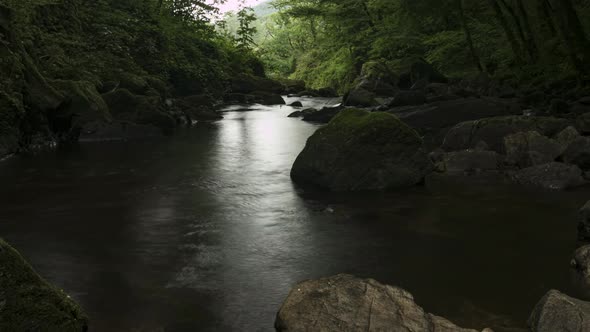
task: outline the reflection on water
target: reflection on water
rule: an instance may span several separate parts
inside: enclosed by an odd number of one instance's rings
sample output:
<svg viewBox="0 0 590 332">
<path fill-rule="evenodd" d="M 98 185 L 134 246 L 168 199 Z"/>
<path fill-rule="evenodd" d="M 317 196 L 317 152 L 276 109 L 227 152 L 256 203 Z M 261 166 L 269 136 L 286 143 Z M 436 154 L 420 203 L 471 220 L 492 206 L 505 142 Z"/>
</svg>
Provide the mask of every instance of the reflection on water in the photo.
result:
<svg viewBox="0 0 590 332">
<path fill-rule="evenodd" d="M 294 108 L 256 106 L 246 111 L 240 106 L 225 110 L 223 121 L 198 126 L 167 140 L 143 142 L 87 144 L 66 153 L 51 152 L 10 159 L 0 164 L 0 234 L 22 251 L 43 276 L 67 290 L 89 311 L 93 331 L 119 331 L 272 330 L 275 312 L 293 284 L 299 280 L 346 272 L 405 287 L 429 310 L 468 326 L 481 328 L 489 324 L 522 326 L 534 303 L 551 287 L 576 295 L 567 266 L 575 244 L 576 212 L 588 197 L 588 192 L 542 193 L 511 187 L 500 187 L 474 191 L 441 190 L 434 193 L 422 188 L 396 193 L 368 195 L 331 195 L 303 191 L 290 182 L 289 171 L 293 161 L 317 126 L 286 117 Z M 337 102 L 329 99 L 303 99 L 306 107 L 319 107 Z"/>
</svg>

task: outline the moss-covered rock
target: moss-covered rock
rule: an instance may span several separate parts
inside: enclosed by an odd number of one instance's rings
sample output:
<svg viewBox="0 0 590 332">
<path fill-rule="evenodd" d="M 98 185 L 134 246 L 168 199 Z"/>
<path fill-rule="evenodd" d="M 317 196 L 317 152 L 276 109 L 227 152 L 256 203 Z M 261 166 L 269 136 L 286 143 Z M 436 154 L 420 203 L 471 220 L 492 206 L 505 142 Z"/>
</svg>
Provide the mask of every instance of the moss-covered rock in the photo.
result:
<svg viewBox="0 0 590 332">
<path fill-rule="evenodd" d="M 166 134 L 171 134 L 176 127 L 176 121 L 171 115 L 161 111 L 158 107 L 159 98 L 133 94 L 129 90 L 123 89 L 118 89 L 114 91 L 103 95 L 103 98 L 109 107 L 115 120 L 130 122 L 147 125 L 153 125 L 159 128 Z"/>
<path fill-rule="evenodd" d="M 84 312 L 67 294 L 51 285 L 41 278 L 23 258 L 17 251 L 4 241 L 0 239 L 0 331 L 51 331 L 80 332 L 88 330 L 88 318 Z"/>
<path fill-rule="evenodd" d="M 347 109 L 342 111 L 325 127 L 318 130 L 308 141 L 304 149 L 295 162 L 291 171 L 292 180 L 302 184 L 310 184 L 334 191 L 386 190 L 417 185 L 432 169 L 432 164 L 422 148 L 422 141 L 415 131 L 391 114 L 376 112 L 372 113 L 356 109 Z"/>
<path fill-rule="evenodd" d="M 70 128 L 57 128 L 64 130 L 76 130 L 83 127 L 85 124 L 96 121 L 103 121 L 107 122 L 111 120 L 111 116 L 109 112 L 109 108 L 93 84 L 86 81 L 77 81 L 58 80 L 52 81 L 52 85 L 60 92 L 68 98 L 66 102 L 60 107 L 54 111 L 49 112 L 50 121 L 57 122 L 67 121 L 70 119 Z"/>
</svg>

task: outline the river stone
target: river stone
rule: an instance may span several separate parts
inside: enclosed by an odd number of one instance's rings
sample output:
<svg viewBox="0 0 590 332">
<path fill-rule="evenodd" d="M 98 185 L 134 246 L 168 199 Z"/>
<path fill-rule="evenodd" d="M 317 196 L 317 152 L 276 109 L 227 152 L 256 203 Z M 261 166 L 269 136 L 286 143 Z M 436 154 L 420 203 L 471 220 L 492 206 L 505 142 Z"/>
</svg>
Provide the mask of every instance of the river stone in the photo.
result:
<svg viewBox="0 0 590 332">
<path fill-rule="evenodd" d="M 421 105 L 425 104 L 427 100 L 425 92 L 422 90 L 401 90 L 395 94 L 394 98 L 388 106 L 393 107 L 404 106 L 417 105 Z"/>
<path fill-rule="evenodd" d="M 563 190 L 584 184 L 585 182 L 582 176 L 582 172 L 577 166 L 556 162 L 552 162 L 546 164 L 538 165 L 523 169 L 516 172 L 512 175 L 513 180 L 520 184 L 541 187 L 545 189 L 556 190 Z"/>
<path fill-rule="evenodd" d="M 362 88 L 356 88 L 351 90 L 348 94 L 344 99 L 344 105 L 347 106 L 368 107 L 377 106 L 378 104 L 376 98 L 376 94 L 372 92 Z"/>
<path fill-rule="evenodd" d="M 541 135 L 536 131 L 530 131 L 526 132 L 520 132 L 515 134 L 509 135 L 504 138 L 505 149 L 507 158 L 507 162 L 518 165 L 522 168 L 543 164 L 554 161 L 561 155 L 564 149 L 564 146 L 556 141 Z"/>
<path fill-rule="evenodd" d="M 460 328 L 444 318 L 430 314 L 414 302 L 413 296 L 408 292 L 400 288 L 382 284 L 372 279 L 362 279 L 349 275 L 342 274 L 331 277 L 305 281 L 298 284 L 293 288 L 278 313 L 275 323 L 276 330 L 293 332 L 302 331 L 408 331 L 433 332 L 475 332 L 475 330 Z"/>
<path fill-rule="evenodd" d="M 581 240 L 590 242 L 590 201 L 588 201 L 579 211 L 580 218 L 578 224 L 578 238 Z"/>
<path fill-rule="evenodd" d="M 344 109 L 327 126 L 320 129 L 309 139 L 303 151 L 297 158 L 291 171 L 291 177 L 296 183 L 311 184 L 334 191 L 385 190 L 412 186 L 421 182 L 432 169 L 432 165 L 426 153 L 422 148 L 422 141 L 415 131 L 391 114 L 376 112 L 372 113 L 357 109 Z"/>
<path fill-rule="evenodd" d="M 555 138 L 558 142 L 566 147 L 568 146 L 575 141 L 581 136 L 574 126 L 568 126 L 568 127 L 559 133 Z"/>
<path fill-rule="evenodd" d="M 579 137 L 569 145 L 563 154 L 563 158 L 564 162 L 571 164 L 575 164 L 583 170 L 586 171 L 590 170 L 590 138 L 586 137 Z"/>
<path fill-rule="evenodd" d="M 528 321 L 529 326 L 533 332 L 547 332 L 570 331 L 590 331 L 590 302 L 582 301 L 568 296 L 556 290 L 551 290 L 545 295 L 535 307 Z"/>
<path fill-rule="evenodd" d="M 49 331 L 80 332 L 88 330 L 88 318 L 81 308 L 66 294 L 48 283 L 38 275 L 16 250 L 0 238 L 0 331 Z"/>
<path fill-rule="evenodd" d="M 577 117 L 575 122 L 575 126 L 576 128 L 581 134 L 586 135 L 590 134 L 590 113 L 586 113 Z"/>
<path fill-rule="evenodd" d="M 334 107 L 324 107 L 318 111 L 311 112 L 307 112 L 303 111 L 303 121 L 318 123 L 328 123 L 344 108 L 340 106 Z"/>
<path fill-rule="evenodd" d="M 504 155 L 505 151 L 504 138 L 509 135 L 521 132 L 532 131 L 536 131 L 544 136 L 550 137 L 554 136 L 570 125 L 570 121 L 565 119 L 550 117 L 516 116 L 502 116 L 464 122 L 453 127 L 447 134 L 444 140 L 443 149 L 447 151 L 455 151 L 473 148 L 482 141 L 486 143 L 490 149 Z"/>
</svg>

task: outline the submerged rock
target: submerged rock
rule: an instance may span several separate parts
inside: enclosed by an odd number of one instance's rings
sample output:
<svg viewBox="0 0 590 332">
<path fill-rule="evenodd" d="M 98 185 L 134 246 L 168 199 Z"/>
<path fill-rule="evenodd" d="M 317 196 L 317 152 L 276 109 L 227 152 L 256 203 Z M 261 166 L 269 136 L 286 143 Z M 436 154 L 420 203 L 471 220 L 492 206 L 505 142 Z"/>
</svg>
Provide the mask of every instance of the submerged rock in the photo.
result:
<svg viewBox="0 0 590 332">
<path fill-rule="evenodd" d="M 276 331 L 409 331 L 432 332 L 475 332 L 475 330 L 460 328 L 444 318 L 425 312 L 423 308 L 416 304 L 412 295 L 408 292 L 400 288 L 382 284 L 372 279 L 362 279 L 349 275 L 340 274 L 332 277 L 305 281 L 298 284 L 294 287 L 278 312 L 275 324 Z"/>
<path fill-rule="evenodd" d="M 303 105 L 300 101 L 296 101 L 292 103 L 287 106 L 296 107 L 303 107 Z"/>
<path fill-rule="evenodd" d="M 535 307 L 528 321 L 529 326 L 533 332 L 547 332 L 570 331 L 590 331 L 590 302 L 582 301 L 568 296 L 556 290 L 551 290 L 545 295 Z"/>
<path fill-rule="evenodd" d="M 582 172 L 577 166 L 556 162 L 552 162 L 550 163 L 534 166 L 520 170 L 511 175 L 514 181 L 520 184 L 541 187 L 545 189 L 556 190 L 562 190 L 579 186 L 584 184 L 585 182 L 582 176 Z"/>
<path fill-rule="evenodd" d="M 307 142 L 306 146 L 296 160 L 291 171 L 291 176 L 294 181 L 303 184 L 310 184 L 334 191 L 383 190 L 417 185 L 432 169 L 432 165 L 422 146 L 422 141 L 416 132 L 393 115 L 377 112 L 372 113 L 356 109 L 344 109 L 327 126 L 318 130 Z"/>
<path fill-rule="evenodd" d="M 4 241 L 0 239 L 0 331 L 50 331 L 83 332 L 88 330 L 88 318 L 81 308 L 66 294 L 48 283 L 39 276 L 17 251 Z"/>
</svg>

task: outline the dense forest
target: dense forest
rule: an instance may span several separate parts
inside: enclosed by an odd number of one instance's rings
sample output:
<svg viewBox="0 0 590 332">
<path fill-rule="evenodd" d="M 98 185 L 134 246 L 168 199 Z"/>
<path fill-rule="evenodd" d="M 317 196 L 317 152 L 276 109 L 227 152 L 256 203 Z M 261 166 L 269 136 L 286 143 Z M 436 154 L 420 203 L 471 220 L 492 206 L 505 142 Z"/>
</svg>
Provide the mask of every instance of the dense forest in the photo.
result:
<svg viewBox="0 0 590 332">
<path fill-rule="evenodd" d="M 452 78 L 472 78 L 482 73 L 515 85 L 536 84 L 587 77 L 590 46 L 588 41 L 590 2 L 582 0 L 555 1 L 543 0 L 526 1 L 518 0 L 484 0 L 464 1 L 460 0 L 428 1 L 348 0 L 342 1 L 320 0 L 279 0 L 257 6 L 259 20 L 257 42 L 259 55 L 266 65 L 268 72 L 277 77 L 288 77 L 305 80 L 312 88 L 332 86 L 344 94 L 361 72 L 363 65 L 369 62 L 381 62 L 387 70 L 398 74 L 416 59 L 423 59 L 431 63 L 444 74 Z M 272 6 L 277 11 L 271 15 L 268 8 Z"/>
</svg>

